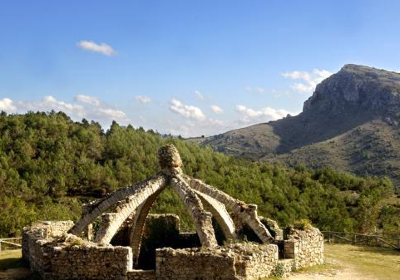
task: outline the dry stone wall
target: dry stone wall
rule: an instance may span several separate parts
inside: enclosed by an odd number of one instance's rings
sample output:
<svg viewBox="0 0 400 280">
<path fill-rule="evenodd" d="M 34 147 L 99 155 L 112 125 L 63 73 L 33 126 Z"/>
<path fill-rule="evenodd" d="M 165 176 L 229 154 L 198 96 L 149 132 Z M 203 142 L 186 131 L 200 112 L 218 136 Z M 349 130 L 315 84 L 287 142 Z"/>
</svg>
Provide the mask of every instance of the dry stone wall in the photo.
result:
<svg viewBox="0 0 400 280">
<path fill-rule="evenodd" d="M 131 270 L 132 260 L 132 255 L 129 247 L 108 247 L 100 248 L 96 246 L 86 245 L 78 245 L 68 246 L 69 245 L 61 247 L 52 247 L 53 251 L 49 250 L 49 254 L 51 257 L 51 271 L 45 274 L 45 279 L 81 279 L 79 280 L 88 279 L 113 279 L 117 280 L 127 279 L 127 273 Z"/>
<path fill-rule="evenodd" d="M 278 249 L 276 245 L 262 245 L 247 243 L 249 244 L 234 244 L 227 247 L 219 247 L 215 249 L 175 249 L 168 248 L 158 249 L 156 253 L 156 270 L 157 280 L 208 280 L 212 279 L 227 280 L 246 280 L 259 279 L 272 276 L 278 260 Z"/>
<path fill-rule="evenodd" d="M 153 270 L 132 270 L 134 271 L 129 271 L 127 275 L 128 279 L 129 280 L 155 280 L 155 271 Z"/>
<path fill-rule="evenodd" d="M 37 268 L 47 267 L 50 260 L 46 251 L 42 246 L 48 241 L 61 237 L 74 225 L 72 221 L 60 221 L 56 222 L 42 221 L 38 221 L 31 226 L 23 229 L 22 244 L 22 254 L 24 259 L 29 262 L 32 269 L 34 270 L 38 270 Z"/>
<path fill-rule="evenodd" d="M 324 263 L 324 241 L 322 233 L 316 228 L 310 227 L 304 230 L 292 229 L 286 240 L 284 242 L 284 254 L 285 258 L 290 258 L 294 259 L 294 268 L 296 269 L 322 264 Z"/>
<path fill-rule="evenodd" d="M 250 244 L 238 244 L 234 250 L 236 252 L 235 257 L 235 263 L 236 273 L 240 278 L 239 279 L 249 280 L 266 278 L 272 276 L 278 261 L 278 246 L 273 244 L 268 245 Z"/>
<path fill-rule="evenodd" d="M 149 280 L 154 280 L 154 272 L 137 270 L 132 270 L 132 253 L 130 247 L 114 246 L 98 246 L 97 244 L 83 240 L 73 235 L 69 235 L 65 233 L 74 225 L 71 221 L 66 222 L 43 222 L 37 223 L 28 228 L 24 228 L 23 239 L 23 256 L 30 264 L 31 269 L 38 272 L 44 280 L 87 280 L 91 279 L 102 280 L 134 280 L 138 279 Z"/>
</svg>

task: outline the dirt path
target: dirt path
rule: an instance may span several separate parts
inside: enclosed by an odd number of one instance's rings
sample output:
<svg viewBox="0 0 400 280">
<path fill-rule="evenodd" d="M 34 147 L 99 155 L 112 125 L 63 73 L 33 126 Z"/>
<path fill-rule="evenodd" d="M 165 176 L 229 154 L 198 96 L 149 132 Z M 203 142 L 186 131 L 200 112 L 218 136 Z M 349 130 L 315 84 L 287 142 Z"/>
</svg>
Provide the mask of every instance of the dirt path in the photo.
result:
<svg viewBox="0 0 400 280">
<path fill-rule="evenodd" d="M 327 262 L 328 267 L 323 271 L 311 272 L 313 271 L 307 272 L 308 271 L 295 273 L 290 277 L 286 279 L 290 280 L 340 280 L 338 279 L 345 280 L 378 280 L 374 276 L 370 277 L 357 271 L 354 267 L 348 263 L 341 262 L 337 260 L 332 259 Z M 334 265 L 334 268 L 330 267 Z"/>
</svg>

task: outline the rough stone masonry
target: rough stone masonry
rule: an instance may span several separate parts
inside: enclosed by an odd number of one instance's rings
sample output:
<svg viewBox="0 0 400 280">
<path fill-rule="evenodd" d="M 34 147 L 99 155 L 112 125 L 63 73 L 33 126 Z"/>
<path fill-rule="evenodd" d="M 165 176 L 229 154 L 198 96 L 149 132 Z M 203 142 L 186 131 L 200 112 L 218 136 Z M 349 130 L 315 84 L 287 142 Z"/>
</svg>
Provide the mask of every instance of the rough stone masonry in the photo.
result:
<svg viewBox="0 0 400 280">
<path fill-rule="evenodd" d="M 323 263 L 323 238 L 318 229 L 310 227 L 305 230 L 294 229 L 282 240 L 282 232 L 274 221 L 263 219 L 257 215 L 257 206 L 240 201 L 217 189 L 182 173 L 182 162 L 176 148 L 172 144 L 159 149 L 159 160 L 162 171 L 152 177 L 132 186 L 122 189 L 108 195 L 103 199 L 84 205 L 83 217 L 75 223 L 68 221 L 38 222 L 23 230 L 23 256 L 30 264 L 31 269 L 39 272 L 43 279 L 94 279 L 138 279 L 211 280 L 215 279 L 242 280 L 261 279 L 272 275 L 287 276 L 291 270 Z M 167 187 L 171 187 L 179 195 L 194 221 L 199 246 L 182 249 L 183 243 L 173 243 L 173 248 L 158 248 L 155 252 L 155 269 L 143 270 L 138 268 L 143 239 L 147 218 L 152 205 L 159 194 Z M 241 240 L 243 228 L 247 228 L 256 236 L 258 243 Z M 224 236 L 225 244 L 217 239 L 214 226 L 219 227 Z M 116 239 L 128 246 L 113 246 Z M 177 240 L 188 240 L 178 236 Z M 170 219 L 167 214 L 163 219 Z M 93 227 L 93 222 L 100 226 Z M 179 224 L 173 227 L 179 229 Z M 178 217 L 172 221 L 179 221 Z M 213 218 L 217 225 L 213 224 Z"/>
</svg>

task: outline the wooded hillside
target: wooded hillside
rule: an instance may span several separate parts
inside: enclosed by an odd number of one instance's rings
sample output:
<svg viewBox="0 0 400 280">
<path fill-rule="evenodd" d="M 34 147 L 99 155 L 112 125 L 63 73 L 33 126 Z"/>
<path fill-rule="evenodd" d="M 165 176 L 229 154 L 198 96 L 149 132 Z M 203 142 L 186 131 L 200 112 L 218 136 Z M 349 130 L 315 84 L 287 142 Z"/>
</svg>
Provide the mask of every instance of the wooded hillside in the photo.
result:
<svg viewBox="0 0 400 280">
<path fill-rule="evenodd" d="M 159 170 L 157 159 L 157 149 L 167 143 L 174 143 L 180 152 L 184 163 L 184 171 L 189 175 L 201 179 L 246 202 L 259 204 L 259 214 L 275 219 L 282 227 L 296 220 L 306 218 L 319 227 L 326 230 L 372 232 L 376 230 L 399 234 L 400 230 L 400 208 L 394 203 L 387 203 L 393 196 L 393 185 L 388 178 L 367 177 L 363 178 L 348 174 L 336 172 L 330 169 L 316 170 L 309 170 L 303 167 L 288 169 L 278 165 L 235 158 L 214 152 L 209 148 L 200 148 L 197 144 L 170 137 L 162 137 L 153 131 L 146 131 L 142 128 L 136 129 L 131 126 L 123 127 L 114 122 L 108 131 L 104 131 L 98 123 L 85 121 L 75 122 L 62 112 L 30 113 L 22 115 L 8 115 L 1 112 L 0 119 L 0 236 L 9 236 L 18 235 L 21 231 L 22 227 L 36 220 L 67 219 L 75 220 L 80 217 L 80 208 L 81 202 L 100 197 L 119 188 L 128 186 L 153 174 Z M 184 227 L 190 227 L 189 217 L 178 198 L 171 190 L 167 189 L 154 205 L 153 212 L 174 212 L 182 216 Z"/>
</svg>

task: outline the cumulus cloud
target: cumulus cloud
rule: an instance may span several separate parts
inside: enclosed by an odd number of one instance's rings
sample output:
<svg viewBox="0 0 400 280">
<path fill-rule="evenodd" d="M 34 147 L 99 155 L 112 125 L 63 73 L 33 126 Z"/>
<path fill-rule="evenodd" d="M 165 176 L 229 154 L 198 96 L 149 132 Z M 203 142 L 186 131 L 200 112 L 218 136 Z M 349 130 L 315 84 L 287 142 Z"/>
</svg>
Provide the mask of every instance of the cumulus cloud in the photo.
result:
<svg viewBox="0 0 400 280">
<path fill-rule="evenodd" d="M 127 115 L 123 111 L 115 109 L 109 108 L 100 108 L 94 112 L 100 116 L 100 117 L 104 117 L 109 118 L 115 120 L 127 120 Z"/>
<path fill-rule="evenodd" d="M 236 108 L 236 112 L 240 114 L 241 116 L 241 122 L 243 123 L 262 122 L 276 120 L 284 117 L 292 113 L 286 110 L 282 109 L 275 109 L 270 107 L 266 107 L 259 110 L 255 110 L 251 108 L 241 105 L 237 105 Z"/>
<path fill-rule="evenodd" d="M 134 97 L 136 100 L 144 104 L 151 102 L 151 99 L 149 97 L 141 95 L 138 95 Z"/>
<path fill-rule="evenodd" d="M 20 113 L 24 113 L 28 111 L 39 111 L 48 112 L 53 110 L 56 111 L 61 111 L 65 113 L 73 119 L 78 121 L 84 118 L 97 121 L 106 126 L 110 124 L 113 119 L 124 124 L 129 120 L 126 114 L 122 111 L 102 103 L 95 97 L 84 95 L 79 95 L 75 96 L 74 101 L 70 103 L 68 102 L 57 100 L 55 97 L 48 95 L 39 100 L 23 101 L 16 101 L 14 102 L 6 98 L 0 101 L 0 110 L 7 109 L 4 111 L 14 111 Z"/>
<path fill-rule="evenodd" d="M 12 100 L 8 98 L 4 98 L 0 100 L 0 111 L 10 112 L 14 112 L 17 109 L 15 105 L 14 105 Z"/>
<path fill-rule="evenodd" d="M 63 101 L 58 101 L 52 96 L 45 96 L 42 100 L 36 101 L 17 102 L 17 106 L 18 110 L 29 111 L 49 111 L 53 110 L 58 111 L 62 111 L 72 116 L 76 116 L 81 118 L 85 116 L 85 110 L 83 106 L 79 104 L 67 103 Z"/>
<path fill-rule="evenodd" d="M 205 115 L 200 108 L 194 106 L 182 104 L 183 103 L 176 99 L 172 99 L 170 105 L 169 109 L 173 112 L 178 114 L 186 118 L 188 118 L 197 120 L 202 121 L 206 119 Z"/>
<path fill-rule="evenodd" d="M 200 92 L 201 91 L 195 90 L 195 93 L 198 99 L 200 100 L 204 100 L 205 99 L 204 95 Z"/>
<path fill-rule="evenodd" d="M 219 114 L 223 113 L 223 109 L 216 105 L 213 105 L 210 107 L 213 112 L 217 114 Z"/>
<path fill-rule="evenodd" d="M 204 135 L 206 136 L 218 134 L 225 131 L 232 129 L 231 123 L 229 121 L 225 121 L 209 118 L 207 118 L 203 121 L 197 121 L 189 119 L 185 119 L 181 122 L 171 122 L 164 120 L 164 124 L 159 126 L 163 128 L 159 130 L 163 133 L 170 133 L 173 135 L 180 135 L 184 137 L 191 137 Z"/>
<path fill-rule="evenodd" d="M 327 70 L 321 70 L 315 69 L 311 72 L 297 71 L 282 73 L 281 75 L 286 78 L 294 80 L 299 80 L 303 82 L 298 82 L 291 85 L 291 88 L 295 91 L 301 93 L 312 93 L 315 89 L 316 86 L 325 79 L 332 75 L 333 73 Z"/>
<path fill-rule="evenodd" d="M 74 98 L 75 100 L 76 101 L 81 102 L 98 106 L 100 105 L 100 101 L 96 98 L 92 96 L 84 95 L 78 95 Z"/>
<path fill-rule="evenodd" d="M 103 54 L 107 56 L 113 56 L 117 55 L 117 52 L 109 45 L 105 43 L 97 44 L 97 43 L 93 41 L 89 41 L 83 40 L 77 43 L 77 44 L 80 48 L 85 50 L 99 53 Z"/>
</svg>

